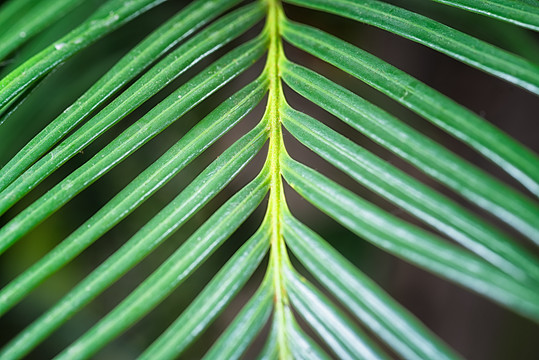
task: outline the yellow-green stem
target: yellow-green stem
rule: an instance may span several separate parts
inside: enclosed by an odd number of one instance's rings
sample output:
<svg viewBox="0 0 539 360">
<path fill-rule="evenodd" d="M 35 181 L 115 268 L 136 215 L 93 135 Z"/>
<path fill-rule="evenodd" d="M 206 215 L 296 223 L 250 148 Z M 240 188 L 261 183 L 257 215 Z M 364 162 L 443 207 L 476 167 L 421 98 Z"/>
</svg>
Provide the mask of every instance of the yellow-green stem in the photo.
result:
<svg viewBox="0 0 539 360">
<path fill-rule="evenodd" d="M 268 156 L 270 175 L 270 194 L 268 211 L 270 218 L 272 235 L 271 240 L 270 267 L 272 271 L 275 296 L 275 309 L 274 318 L 277 322 L 278 334 L 279 358 L 284 359 L 291 358 L 285 333 L 285 307 L 288 307 L 288 299 L 283 281 L 283 265 L 287 259 L 286 248 L 283 240 L 281 226 L 281 217 L 283 202 L 280 155 L 283 148 L 280 112 L 284 101 L 282 92 L 279 69 L 279 59 L 282 51 L 279 27 L 280 5 L 278 0 L 267 0 L 267 7 L 268 11 L 266 27 L 269 38 L 269 45 L 266 69 L 269 79 L 269 90 L 268 105 L 266 113 L 270 140 Z"/>
</svg>

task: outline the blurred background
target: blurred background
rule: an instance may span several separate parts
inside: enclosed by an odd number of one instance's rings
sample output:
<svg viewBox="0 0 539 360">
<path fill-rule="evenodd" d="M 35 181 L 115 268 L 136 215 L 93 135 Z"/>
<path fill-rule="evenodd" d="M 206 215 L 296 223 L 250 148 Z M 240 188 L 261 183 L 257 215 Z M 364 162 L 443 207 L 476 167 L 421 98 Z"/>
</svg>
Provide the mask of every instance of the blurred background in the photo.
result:
<svg viewBox="0 0 539 360">
<path fill-rule="evenodd" d="M 539 326 L 455 285 L 405 263 L 362 240 L 317 210 L 290 189 L 285 188 L 291 212 L 315 230 L 451 346 L 467 359 L 537 359 L 539 355 Z M 331 15 L 285 5 L 285 12 L 291 19 L 316 26 L 370 52 L 421 80 L 494 124 L 533 150 L 539 151 L 539 101 L 531 94 L 420 45 L 378 29 Z M 137 18 L 68 60 L 40 83 L 22 105 L 0 123 L 0 166 L 87 89 L 130 49 L 190 1 L 168 1 Z M 81 193 L 51 217 L 37 227 L 0 257 L 0 285 L 4 286 L 69 235 L 220 103 L 257 76 L 265 64 L 263 60 L 196 107 Z M 260 120 L 264 110 L 263 102 L 237 126 L 176 176 L 146 202 L 68 265 L 45 282 L 0 320 L 0 347 L 50 307 L 117 249 L 168 203 L 212 161 Z M 123 278 L 93 301 L 29 355 L 29 359 L 50 359 L 81 335 L 114 307 L 171 254 L 225 201 L 258 173 L 265 158 L 265 147 L 261 154 L 218 196 Z M 176 319 L 227 260 L 257 228 L 266 211 L 264 202 L 253 215 L 219 250 L 170 296 L 146 317 L 97 354 L 98 359 L 133 359 Z M 496 177 L 522 191 L 527 192 L 494 165 L 467 147 L 387 97 L 334 67 L 285 44 L 285 52 L 290 59 L 321 73 L 377 105 Z M 425 0 L 393 0 L 388 2 L 418 12 L 539 63 L 539 39 L 537 35 L 510 25 Z M 262 28 L 262 22 L 232 44 L 203 60 L 74 157 L 0 218 L 1 226 L 81 165 L 174 90 L 236 45 L 255 36 Z M 336 119 L 285 87 L 286 100 L 295 108 L 312 115 L 411 175 L 457 201 L 507 232 L 527 246 L 526 242 L 502 224 Z M 104 1 L 88 0 L 17 51 L 0 66 L 0 77 L 77 25 L 92 13 Z M 422 227 L 421 222 L 362 187 L 285 134 L 285 142 L 290 154 L 393 214 Z M 246 287 L 201 338 L 181 358 L 199 359 L 258 287 L 266 269 L 264 262 Z M 253 358 L 264 345 L 267 328 L 250 348 L 246 358 Z"/>
</svg>

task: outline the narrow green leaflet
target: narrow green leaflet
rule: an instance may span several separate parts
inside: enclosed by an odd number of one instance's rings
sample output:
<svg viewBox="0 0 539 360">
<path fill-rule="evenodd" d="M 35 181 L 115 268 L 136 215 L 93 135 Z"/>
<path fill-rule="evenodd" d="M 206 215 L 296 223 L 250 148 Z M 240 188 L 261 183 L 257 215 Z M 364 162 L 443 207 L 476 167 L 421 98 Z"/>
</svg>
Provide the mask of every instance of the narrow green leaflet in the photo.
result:
<svg viewBox="0 0 539 360">
<path fill-rule="evenodd" d="M 539 205 L 531 199 L 512 189 L 451 152 L 444 147 L 362 98 L 312 71 L 289 62 L 284 62 L 282 73 L 285 81 L 292 89 L 339 118 L 373 140 L 409 162 L 424 172 L 469 200 L 500 218 L 537 243 L 539 243 L 539 234 L 536 227 L 539 222 Z"/>
<path fill-rule="evenodd" d="M 26 11 L 35 3 L 35 0 L 6 0 L 0 7 L 0 28 L 8 30 L 17 20 L 17 15 Z"/>
<path fill-rule="evenodd" d="M 262 9 L 258 6 L 253 5 L 238 10 L 221 19 L 210 26 L 182 46 L 175 50 L 146 73 L 124 92 L 73 134 L 33 165 L 19 181 L 15 181 L 0 194 L 0 214 L 17 201 L 45 178 L 103 133 L 143 103 L 208 54 L 218 49 L 238 36 L 255 23 L 258 18 L 262 16 Z M 17 175 L 30 163 L 34 161 L 41 151 L 33 156 L 25 155 L 25 148 L 19 153 L 23 158 L 23 164 L 16 163 L 11 168 L 7 168 L 8 175 L 6 181 Z M 60 130 L 55 126 L 45 129 L 46 135 L 54 137 L 49 145 L 73 126 L 72 120 L 80 118 L 76 116 L 64 118 L 69 121 Z M 71 109 L 67 109 L 63 114 L 69 114 Z M 76 113 L 78 108 L 75 104 L 74 110 Z"/>
<path fill-rule="evenodd" d="M 305 267 L 346 307 L 373 332 L 388 344 L 396 352 L 406 359 L 455 359 L 459 357 L 454 354 L 432 334 L 424 326 L 365 275 L 356 268 L 333 248 L 315 233 L 302 224 L 288 212 L 283 216 L 284 228 L 284 235 L 288 246 Z"/>
<path fill-rule="evenodd" d="M 156 340 L 146 350 L 139 359 L 176 359 L 184 349 L 192 343 L 217 317 L 237 294 L 249 279 L 262 260 L 269 247 L 269 222 L 265 220 L 259 229 L 232 257 L 197 297 L 173 324 Z"/>
<path fill-rule="evenodd" d="M 76 312 L 108 287 L 139 262 L 183 224 L 214 196 L 256 155 L 263 145 L 267 137 L 266 133 L 259 128 L 255 128 L 219 157 L 170 203 L 151 220 L 118 250 L 77 286 L 57 304 L 16 337 L 0 354 L 3 359 L 17 358 L 27 353 L 53 331 L 66 321 Z M 263 174 L 233 197 L 211 218 L 206 222 L 205 229 L 215 228 L 214 231 L 223 231 L 224 238 L 218 236 L 212 239 L 209 234 L 205 241 L 200 241 L 199 234 L 206 234 L 201 230 L 190 238 L 170 259 L 166 266 L 154 278 L 158 278 L 172 265 L 185 266 L 200 264 L 226 238 L 225 233 L 231 233 L 256 208 L 267 192 L 267 175 Z M 147 287 L 154 282 L 149 280 Z"/>
<path fill-rule="evenodd" d="M 17 21 L 9 27 L 3 27 L 0 19 L 0 29 L 6 30 L 0 33 L 0 61 L 35 35 L 65 15 L 74 8 L 80 4 L 83 0 L 43 0 L 34 2 L 33 6 L 29 9 L 20 10 L 12 15 Z M 22 1 L 21 4 L 26 4 L 26 1 Z"/>
<path fill-rule="evenodd" d="M 100 105 L 112 96 L 127 83 L 141 73 L 162 54 L 196 30 L 236 3 L 239 0 L 224 0 L 214 1 L 198 0 L 188 6 L 160 27 L 130 51 L 69 108 L 49 124 L 8 162 L 0 171 L 0 191 L 4 189 L 41 156 Z M 154 84 L 153 91 L 144 94 L 142 90 L 147 86 L 154 83 L 150 80 L 153 74 L 156 83 L 163 87 L 182 73 L 179 67 L 164 76 L 158 77 L 155 70 L 135 83 L 136 95 L 142 100 L 134 101 L 133 92 L 128 91 L 109 107 L 105 111 L 122 107 L 132 110 L 139 104 L 157 91 Z M 211 46 L 209 39 L 213 40 L 216 36 L 209 36 L 211 30 L 202 34 L 202 38 L 209 41 L 206 48 L 199 39 L 173 53 L 189 60 L 176 62 L 185 69 L 194 64 L 194 59 L 200 58 L 200 54 L 209 54 L 208 49 L 216 50 L 219 46 Z M 219 45 L 224 45 L 231 35 L 238 34 L 242 27 L 227 27 L 220 23 L 218 29 L 224 27 L 232 33 L 216 39 Z M 167 60 L 158 63 L 157 68 L 166 73 Z M 189 57 L 189 53 L 194 53 L 194 57 Z M 55 153 L 61 159 L 61 154 Z M 168 56 L 169 61 L 174 57 Z M 241 11 L 235 15 L 242 15 Z"/>
<path fill-rule="evenodd" d="M 278 348 L 277 344 L 278 330 L 277 323 L 273 318 L 270 320 L 272 325 L 264 346 L 261 351 L 257 356 L 257 360 L 274 360 L 278 359 Z"/>
<path fill-rule="evenodd" d="M 130 1 L 120 0 L 110 0 L 77 28 L 27 61 L 9 74 L 4 78 L 0 80 L 0 109 L 17 95 L 22 92 L 29 86 L 75 53 L 86 47 L 103 36 L 111 32 L 135 17 L 164 1 L 165 0 L 134 0 Z"/>
<path fill-rule="evenodd" d="M 288 340 L 293 358 L 299 360 L 328 360 L 332 358 L 324 352 L 313 339 L 304 333 L 297 323 L 291 311 L 287 308 L 285 312 L 286 332 L 287 330 Z"/>
<path fill-rule="evenodd" d="M 318 335 L 332 350 L 339 359 L 390 359 L 367 336 L 367 335 L 356 326 L 321 293 L 317 290 L 303 278 L 299 278 L 298 274 L 290 266 L 285 271 L 285 276 L 288 293 L 290 297 L 292 305 Z"/>
<path fill-rule="evenodd" d="M 87 358 L 91 356 L 107 343 L 116 337 L 156 306 L 167 296 L 222 244 L 243 222 L 260 203 L 268 191 L 268 173 L 264 170 L 259 176 L 230 199 L 216 212 L 175 252 L 153 273 L 125 299 L 104 318 L 58 356 L 58 359 Z M 176 221 L 174 208 L 178 204 L 172 204 L 160 213 L 167 214 L 157 227 L 151 221 L 140 231 L 147 232 L 150 238 L 155 238 L 155 233 L 163 232 L 161 236 L 169 236 L 174 227 Z"/>
<path fill-rule="evenodd" d="M 369 24 L 391 32 L 439 51 L 469 65 L 496 76 L 539 95 L 539 66 L 466 34 L 449 27 L 429 18 L 384 2 L 373 0 L 352 1 L 348 0 L 286 0 L 286 2 L 328 12 Z"/>
<path fill-rule="evenodd" d="M 388 199 L 426 223 L 462 244 L 519 281 L 528 282 L 532 286 L 539 286 L 539 260 L 519 246 L 508 237 L 490 226 L 477 216 L 408 175 L 309 116 L 287 107 L 283 112 L 283 123 L 293 136 L 329 162 L 349 175 L 357 181 Z"/>
<path fill-rule="evenodd" d="M 222 135 L 240 121 L 252 108 L 258 104 L 266 92 L 267 82 L 266 78 L 261 78 L 243 89 L 227 100 L 200 122 L 162 156 L 121 191 L 93 216 L 68 237 L 30 268 L 0 290 L 0 314 L 4 313 L 45 279 L 65 265 L 87 247 L 133 211 Z M 215 186 L 215 181 L 208 181 L 202 185 L 199 184 L 207 174 L 212 174 L 218 170 L 212 169 L 201 174 L 198 179 L 190 184 L 189 188 L 199 188 L 204 189 L 204 196 L 208 198 L 213 193 L 225 184 L 211 190 L 210 186 Z M 243 143 L 248 143 L 249 139 L 244 139 Z M 185 198 L 183 204 L 189 203 Z M 233 171 L 233 167 L 227 171 Z"/>
<path fill-rule="evenodd" d="M 7 57 L 4 62 L 0 62 L 0 78 L 8 74 L 22 64 L 57 40 L 65 35 L 78 26 L 88 18 L 88 16 L 95 12 L 104 2 L 99 3 L 94 0 L 83 1 L 67 14 L 56 21 L 30 39 L 24 44 L 18 48 Z M 36 3 L 37 1 L 32 0 L 32 3 Z M 16 3 L 21 1 L 15 0 Z M 15 19 L 19 18 L 16 15 Z M 22 0 L 24 3 L 26 0 Z"/>
<path fill-rule="evenodd" d="M 270 315 L 273 305 L 273 295 L 270 278 L 268 275 L 263 281 L 260 287 L 240 312 L 234 320 L 202 359 L 207 360 L 227 359 L 231 360 L 240 358 L 243 353 L 267 321 Z"/>
<path fill-rule="evenodd" d="M 265 44 L 264 37 L 259 37 L 233 50 L 211 65 L 207 69 L 174 92 L 105 147 L 86 163 L 68 176 L 61 182 L 18 215 L 9 223 L 0 230 L 0 253 L 5 250 L 24 234 L 59 208 L 77 194 L 168 126 L 190 109 L 234 78 L 240 73 L 253 64 L 265 51 Z"/>
<path fill-rule="evenodd" d="M 21 93 L 14 98 L 9 101 L 4 107 L 0 109 L 0 126 L 24 103 L 33 92 L 33 91 L 37 89 L 41 83 L 48 76 L 44 76 L 43 78 L 35 82 Z M 1 192 L 5 187 L 1 185 L 5 182 L 2 170 L 0 168 L 0 190 Z M 4 148 L 8 148 L 5 145 Z M 4 151 L 1 148 L 0 151 Z M 1 160 L 5 159 L 0 159 Z"/>
<path fill-rule="evenodd" d="M 347 72 L 397 101 L 470 146 L 499 166 L 524 185 L 539 198 L 539 168 L 537 164 L 539 160 L 535 154 L 501 131 L 470 111 L 409 75 L 374 56 L 350 44 L 319 30 L 306 26 L 286 21 L 283 25 L 283 35 L 285 39 L 294 45 L 322 59 Z"/>
<path fill-rule="evenodd" d="M 442 240 L 437 237 L 402 220 L 371 204 L 318 173 L 284 155 L 283 164 L 283 174 L 286 181 L 304 198 L 358 235 L 379 247 L 407 261 L 466 287 L 539 322 L 539 294 L 533 289 L 522 285 L 474 255 Z"/>
<path fill-rule="evenodd" d="M 441 3 L 474 12 L 518 25 L 532 30 L 539 31 L 539 8 L 536 6 L 532 6 L 521 1 L 509 0 L 491 0 L 487 1 L 467 0 L 431 0 Z"/>
</svg>

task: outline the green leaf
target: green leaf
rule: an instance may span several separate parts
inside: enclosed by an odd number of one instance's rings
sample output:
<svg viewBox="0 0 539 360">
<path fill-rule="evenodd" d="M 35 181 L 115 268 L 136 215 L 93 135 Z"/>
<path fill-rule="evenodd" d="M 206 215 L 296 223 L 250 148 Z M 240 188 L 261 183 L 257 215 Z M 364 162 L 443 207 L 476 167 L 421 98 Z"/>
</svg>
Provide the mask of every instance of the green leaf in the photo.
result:
<svg viewBox="0 0 539 360">
<path fill-rule="evenodd" d="M 65 15 L 74 8 L 80 4 L 83 0 L 63 0 L 33 1 L 32 5 L 26 0 L 22 1 L 12 1 L 8 6 L 8 10 L 0 20 L 0 28 L 4 30 L 0 35 L 0 61 L 8 55 L 31 38 Z M 6 16 L 11 16 L 17 20 L 9 27 L 2 23 Z M 31 5 L 30 9 L 27 5 Z"/>
<path fill-rule="evenodd" d="M 110 98 L 126 84 L 142 72 L 171 47 L 233 5 L 238 0 L 223 0 L 208 2 L 204 0 L 198 0 L 188 6 L 160 27 L 127 54 L 73 104 L 48 125 L 13 157 L 0 171 L 0 191 L 3 190 L 65 135 L 86 118 L 100 105 Z M 79 131 L 75 132 L 83 142 L 76 144 L 74 135 L 52 152 L 47 162 L 43 160 L 38 163 L 48 171 L 35 173 L 37 167 L 32 167 L 34 183 L 40 181 L 54 169 L 58 167 L 112 125 L 120 120 L 202 58 L 225 44 L 246 29 L 252 22 L 247 20 L 249 14 L 255 18 L 262 16 L 261 7 L 252 6 L 234 13 L 234 17 L 227 17 L 196 36 L 157 64 L 152 70 L 145 74 L 118 98 L 91 120 L 84 127 L 88 132 Z M 99 118 L 106 124 L 98 130 Z M 25 184 L 33 184 L 27 180 Z"/>
<path fill-rule="evenodd" d="M 42 79 L 34 83 L 14 98 L 9 101 L 4 107 L 0 109 L 0 126 L 18 109 L 30 96 L 39 86 L 41 83 L 48 75 Z M 0 191 L 6 188 L 2 185 L 6 181 L 3 179 L 8 177 L 3 174 L 3 167 L 0 171 Z"/>
<path fill-rule="evenodd" d="M 14 51 L 2 62 L 0 62 L 0 78 L 8 74 L 22 64 L 57 40 L 65 35 L 78 26 L 83 22 L 102 5 L 105 1 L 88 0 L 90 1 L 83 1 L 79 4 L 67 14 L 45 28 L 30 39 L 25 43 Z M 25 13 L 25 9 L 18 11 L 19 15 L 14 17 L 15 22 L 22 17 L 20 14 Z M 45 1 L 57 1 L 55 0 L 39 0 L 37 1 L 31 0 L 32 4 Z M 25 3 L 28 0 L 13 0 L 17 2 Z"/>
<path fill-rule="evenodd" d="M 271 329 L 265 344 L 259 355 L 257 356 L 257 360 L 273 360 L 278 359 L 278 348 L 277 344 L 278 330 L 277 323 L 272 318 L 272 324 Z"/>
<path fill-rule="evenodd" d="M 105 35 L 111 32 L 135 17 L 164 1 L 165 0 L 134 0 L 130 1 L 118 0 L 110 0 L 77 28 L 27 61 L 9 74 L 0 81 L 0 109 L 17 95 L 22 92 L 29 86 L 68 58 Z"/>
<path fill-rule="evenodd" d="M 532 30 L 539 31 L 539 8 L 536 6 L 532 6 L 522 2 L 511 0 L 491 0 L 487 1 L 467 0 L 431 0 L 441 3 L 477 13 L 518 25 Z"/>
<path fill-rule="evenodd" d="M 204 99 L 234 78 L 240 73 L 250 66 L 264 53 L 264 38 L 259 37 L 235 49 L 211 65 L 203 72 L 175 91 L 159 104 L 105 147 L 86 163 L 71 174 L 42 197 L 27 208 L 0 230 L 0 253 L 10 246 L 19 238 L 55 211 L 73 197 L 168 126 Z"/>
<path fill-rule="evenodd" d="M 383 196 L 429 225 L 434 229 L 443 232 L 519 281 L 535 286 L 539 285 L 539 261 L 508 237 L 490 226 L 474 214 L 377 157 L 321 123 L 306 115 L 287 107 L 283 112 L 283 124 L 292 135 L 319 155 L 363 185 Z"/>
<path fill-rule="evenodd" d="M 1 358 L 17 358 L 27 353 L 53 331 L 67 320 L 77 311 L 98 295 L 139 262 L 183 224 L 224 187 L 261 148 L 267 136 L 261 129 L 255 129 L 245 136 L 215 161 L 203 172 L 168 205 L 162 210 L 118 250 L 77 286 L 58 303 L 14 339 L 0 354 Z M 267 191 L 267 175 L 265 171 L 257 179 L 234 196 L 176 251 L 162 267 L 138 291 L 143 293 L 150 287 L 161 285 L 165 275 L 171 277 L 171 271 L 180 271 L 186 268 L 191 271 L 211 254 L 211 249 L 217 248 L 257 206 Z M 165 296 L 174 289 L 173 282 L 182 280 L 191 273 L 187 271 L 160 289 L 161 297 Z M 158 294 L 151 292 L 144 296 L 150 296 Z M 215 233 L 220 234 L 212 239 L 211 235 Z M 130 297 L 131 301 L 137 302 L 136 298 Z M 204 236 L 206 241 L 200 241 Z M 145 306 L 152 305 L 148 302 Z M 134 319 L 138 316 L 135 312 Z"/>
<path fill-rule="evenodd" d="M 30 9 L 35 0 L 8 0 L 3 3 L 0 7 L 0 28 L 5 29 L 9 29 L 12 25 L 18 21 L 17 15 Z"/>
<path fill-rule="evenodd" d="M 365 333 L 356 326 L 321 293 L 317 290 L 303 278 L 299 278 L 296 272 L 290 267 L 285 270 L 286 281 L 292 305 L 319 336 L 332 350 L 339 359 L 390 359 L 376 345 L 369 340 Z"/>
<path fill-rule="evenodd" d="M 314 359 L 327 360 L 331 359 L 316 343 L 314 340 L 304 333 L 295 320 L 291 312 L 288 308 L 285 314 L 286 328 L 291 351 L 294 359 L 303 360 L 309 360 Z"/>
<path fill-rule="evenodd" d="M 373 140 L 412 164 L 425 173 L 504 221 L 539 244 L 539 236 L 536 226 L 539 222 L 539 205 L 455 155 L 442 146 L 360 97 L 312 71 L 285 61 L 282 69 L 283 79 L 291 88 L 339 118 Z"/>
<path fill-rule="evenodd" d="M 220 359 L 239 359 L 248 346 L 261 329 L 268 319 L 272 309 L 272 300 L 271 281 L 265 278 L 260 287 L 221 336 L 204 357 L 203 360 Z"/>
<path fill-rule="evenodd" d="M 144 359 L 173 359 L 178 357 L 186 347 L 190 345 L 216 318 L 238 293 L 257 268 L 268 249 L 269 243 L 269 224 L 266 220 L 254 235 L 236 252 L 219 272 L 181 315 L 139 358 Z"/>
<path fill-rule="evenodd" d="M 143 103 L 208 54 L 229 42 L 249 28 L 262 14 L 260 7 L 247 6 L 216 22 L 192 39 L 177 49 L 156 65 L 94 117 L 67 139 L 32 166 L 21 180 L 15 182 L 0 195 L 0 213 L 13 204 L 55 170 L 103 133 Z M 51 128 L 47 127 L 37 139 L 40 150 L 29 153 L 32 149 L 23 148 L 15 158 L 6 167 L 6 178 L 5 185 L 39 157 L 52 144 L 81 120 L 78 106 L 76 102 L 72 107 L 74 111 L 71 117 L 71 108 L 64 111 L 64 116 L 60 116 L 57 123 L 51 123 Z M 197 80 L 201 82 L 205 75 L 201 74 Z M 101 91 L 95 95 L 100 96 Z M 177 96 L 183 96 L 180 92 Z M 188 83 L 193 83 L 194 79 Z M 45 144 L 40 143 L 45 140 Z"/>
<path fill-rule="evenodd" d="M 262 200 L 267 192 L 268 178 L 265 171 L 243 189 L 235 195 L 216 212 L 172 255 L 150 276 L 104 318 L 58 356 L 58 359 L 86 358 L 92 355 L 108 342 L 120 334 L 152 309 L 168 295 L 184 280 L 226 240 L 258 205 Z M 159 232 L 163 236 L 169 236 L 177 224 L 177 203 L 172 203 L 140 231 L 148 237 L 154 239 L 158 237 Z"/>
<path fill-rule="evenodd" d="M 284 217 L 284 235 L 288 245 L 299 260 L 333 295 L 373 332 L 405 359 L 454 359 L 458 358 L 434 336 L 423 325 L 341 255 L 314 232 L 287 213 Z"/>
<path fill-rule="evenodd" d="M 483 296 L 532 321 L 539 322 L 539 263 L 531 244 L 521 245 L 517 231 L 539 244 L 539 157 L 475 114 L 391 65 L 325 32 L 287 20 L 279 0 L 196 0 L 183 4 L 174 1 L 153 13 L 170 19 L 161 24 L 149 13 L 147 25 L 159 27 L 132 49 L 109 47 L 126 55 L 109 70 L 96 66 L 104 75 L 83 93 L 82 86 L 64 86 L 61 76 L 45 78 L 76 53 L 164 0 L 107 0 L 96 12 L 97 0 L 11 0 L 0 8 L 0 58 L 10 52 L 14 57 L 1 63 L 0 96 L 0 151 L 7 163 L 0 171 L 0 216 L 13 206 L 0 230 L 0 255 L 23 236 L 30 246 L 18 246 L 2 256 L 12 263 L 20 251 L 31 265 L 0 290 L 0 315 L 16 316 L 33 302 L 32 291 L 103 236 L 97 245 L 106 246 L 109 230 L 139 217 L 130 214 L 174 177 L 193 178 L 153 218 L 135 226 L 139 230 L 52 306 L 0 349 L 1 359 L 19 359 L 47 346 L 44 341 L 80 311 L 90 310 L 103 292 L 114 293 L 112 286 L 166 240 L 178 231 L 190 233 L 188 219 L 211 212 L 199 227 L 126 296 L 115 300 L 115 306 L 58 355 L 59 359 L 110 357 L 120 335 L 149 314 L 174 291 L 190 291 L 185 281 L 204 263 L 228 252 L 215 253 L 232 236 L 246 239 L 231 256 L 223 260 L 201 292 L 170 325 L 155 324 L 163 333 L 140 356 L 147 359 L 168 359 L 184 355 L 188 347 L 199 343 L 208 348 L 205 359 L 235 359 L 257 353 L 259 359 L 344 359 L 401 357 L 407 359 L 456 359 L 460 356 L 396 301 L 317 234 L 292 216 L 287 205 L 299 196 L 360 237 L 392 255 Z M 539 66 L 426 17 L 389 4 L 390 0 L 289 0 L 294 3 L 368 23 L 420 43 L 539 94 Z M 303 50 L 361 80 L 426 119 L 500 167 L 536 196 L 522 193 L 447 150 L 441 141 L 431 139 L 374 105 L 313 71 L 287 61 L 283 48 L 286 40 L 287 51 Z M 159 134 L 178 142 L 146 168 L 130 168 L 127 187 L 106 196 L 109 200 L 97 213 L 82 215 L 83 225 L 71 224 L 70 218 L 48 220 L 49 232 L 36 234 L 31 230 L 84 190 L 83 198 L 102 186 L 88 186 L 136 151 L 151 151 L 154 146 L 142 146 Z M 433 0 L 512 23 L 505 24 L 485 19 L 492 39 L 533 60 L 532 30 L 537 30 L 537 2 Z M 378 145 L 370 152 L 314 118 L 288 107 L 287 101 L 299 96 L 335 116 L 364 135 L 432 178 L 422 182 L 377 156 Z M 132 125 L 104 145 L 94 141 L 95 155 L 66 176 L 63 164 L 128 115 Z M 246 304 L 213 345 L 198 340 L 218 317 L 230 318 L 229 306 L 236 295 Z M 325 160 L 325 176 L 292 159 L 299 148 Z M 189 130 L 163 132 L 171 123 L 197 112 L 211 113 Z M 268 253 L 263 281 L 252 297 L 239 294 Z M 267 214 L 254 235 L 242 226 L 262 204 Z M 54 239 L 58 222 L 80 226 L 65 239 Z M 192 66 L 209 60 L 210 54 L 222 47 L 228 53 L 202 70 Z M 486 210 L 512 227 L 506 234 L 476 207 Z M 55 103 L 68 104 L 78 97 L 69 108 L 47 124 Z M 343 175 L 361 186 L 358 195 L 338 184 Z M 207 150 L 212 163 L 200 172 L 194 159 Z M 175 90 L 169 86 L 190 67 L 194 75 Z M 53 174 L 57 180 L 43 196 L 36 186 Z M 155 96 L 159 103 L 141 116 L 139 107 Z M 89 62 L 74 60 L 65 69 L 90 76 L 78 66 Z M 303 267 L 301 276 L 292 266 L 288 250 Z M 386 200 L 396 205 L 397 213 L 377 207 L 387 205 Z M 442 13 L 439 18 L 448 23 L 461 22 Z M 95 53 L 100 63 L 112 57 Z M 267 94 L 265 110 L 256 107 Z M 213 199 L 223 204 L 215 210 L 209 202 Z M 417 220 L 432 229 L 435 234 L 415 224 Z M 80 3 L 80 8 L 53 24 Z M 262 33 L 258 21 L 267 15 Z M 237 175 L 244 169 L 250 182 Z M 177 14 L 166 14 L 172 8 L 181 9 Z M 216 142 L 233 127 L 235 132 Z M 225 200 L 224 188 L 233 192 Z M 267 52 L 265 66 L 259 59 Z M 53 248 L 42 256 L 41 249 Z"/>
<path fill-rule="evenodd" d="M 468 288 L 539 322 L 539 295 L 534 290 L 515 282 L 497 269 L 477 257 L 450 244 L 425 231 L 403 221 L 373 205 L 309 168 L 285 156 L 283 160 L 283 174 L 286 181 L 303 197 L 353 232 L 381 248 L 416 265 Z"/>
<path fill-rule="evenodd" d="M 263 77 L 243 89 L 222 104 L 194 127 L 177 143 L 121 191 L 102 208 L 61 243 L 26 271 L 0 290 L 0 314 L 2 314 L 49 276 L 57 271 L 115 225 L 127 216 L 195 158 L 244 117 L 259 102 L 266 91 L 267 83 Z M 202 184 L 206 175 L 225 169 L 216 170 L 214 165 L 210 170 L 203 172 L 198 179 L 191 183 L 188 188 L 193 189 L 199 188 L 206 189 L 203 195 L 207 198 L 225 185 L 226 181 L 213 189 L 210 189 L 217 184 L 216 180 Z M 187 205 L 189 201 L 185 198 L 181 204 Z M 228 173 L 235 168 L 228 168 Z M 237 144 L 246 143 L 245 140 Z"/>
<path fill-rule="evenodd" d="M 364 0 L 360 2 L 348 0 L 286 0 L 286 2 L 328 12 L 369 24 L 391 32 L 436 50 L 467 64 L 519 86 L 529 91 L 539 95 L 539 66 L 493 46 L 478 39 L 449 27 L 429 18 L 401 8 L 382 2 L 374 0 Z"/>
<path fill-rule="evenodd" d="M 368 53 L 339 39 L 321 31 L 307 26 L 286 21 L 283 25 L 283 37 L 294 45 L 326 61 L 347 72 L 387 95 L 473 148 L 494 163 L 498 165 L 529 189 L 534 194 L 539 197 L 539 168 L 537 164 L 539 160 L 535 154 L 478 116 L 409 75 Z M 288 62 L 283 68 L 288 68 Z M 294 66 L 294 71 L 299 70 Z"/>
</svg>

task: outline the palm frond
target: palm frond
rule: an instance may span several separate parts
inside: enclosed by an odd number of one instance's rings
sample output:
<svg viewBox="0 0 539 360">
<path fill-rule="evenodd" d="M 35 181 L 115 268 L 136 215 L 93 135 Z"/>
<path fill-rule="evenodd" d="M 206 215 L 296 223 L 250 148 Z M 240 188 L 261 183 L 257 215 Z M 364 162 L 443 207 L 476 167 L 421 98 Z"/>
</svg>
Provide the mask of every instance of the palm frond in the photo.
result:
<svg viewBox="0 0 539 360">
<path fill-rule="evenodd" d="M 108 201 L 24 271 L 9 280 L 0 291 L 0 317 L 9 314 L 39 287 L 110 231 L 133 218 L 133 213 L 168 183 L 188 173 L 209 152 L 219 154 L 158 210 L 137 226 L 117 250 L 92 270 L 56 303 L 17 334 L 0 350 L 1 359 L 22 359 L 116 283 L 177 232 L 188 233 L 187 224 L 200 216 L 201 224 L 121 300 L 56 356 L 60 359 L 91 358 L 151 312 L 198 271 L 252 219 L 258 208 L 265 208 L 265 216 L 191 302 L 140 350 L 140 359 L 172 359 L 183 355 L 217 322 L 259 270 L 264 275 L 254 294 L 243 299 L 243 306 L 213 343 L 204 343 L 204 359 L 236 359 L 255 351 L 260 359 L 387 359 L 396 355 L 406 359 L 457 359 L 461 356 L 350 261 L 352 254 L 342 254 L 301 216 L 292 200 L 296 193 L 330 219 L 385 252 L 458 285 L 532 321 L 539 323 L 539 263 L 536 252 L 539 241 L 539 160 L 536 154 L 483 118 L 393 65 L 327 32 L 289 19 L 278 0 L 254 1 L 243 6 L 239 0 L 195 0 L 182 9 L 125 54 L 66 109 L 24 145 L 0 168 L 0 213 L 6 220 L 0 231 L 0 254 L 5 257 L 16 243 L 33 233 L 35 228 L 100 179 L 179 120 L 193 116 L 201 119 L 169 148 L 143 168 L 118 191 L 109 193 Z M 530 97 L 539 94 L 539 65 L 418 13 L 379 0 L 286 0 L 290 5 L 308 8 L 371 25 L 416 42 L 531 92 Z M 5 126 L 53 71 L 76 54 L 165 0 L 109 0 L 79 25 L 13 69 L 0 82 L 0 139 L 8 137 Z M 312 68 L 305 67 L 283 51 L 283 42 L 347 73 L 414 112 L 503 169 L 518 185 L 499 179 L 373 103 Z M 24 47 L 31 52 L 33 39 L 44 40 L 39 33 L 82 4 L 79 0 L 11 0 L 0 8 L 0 60 Z M 539 31 L 539 8 L 532 3 L 506 1 L 433 0 L 471 12 L 484 15 L 533 31 Z M 295 141 L 361 186 L 415 217 L 418 223 L 391 213 L 365 193 L 352 191 L 297 154 L 290 142 Z M 455 197 L 426 184 L 355 141 L 353 132 L 366 136 L 452 192 Z M 318 115 L 294 105 L 292 97 L 300 97 L 350 127 L 351 134 L 343 134 L 324 124 Z M 217 150 L 226 134 L 254 115 L 266 96 L 264 115 L 242 135 Z M 91 146 L 99 147 L 89 159 L 64 175 L 41 195 L 41 182 L 53 183 L 79 152 Z M 215 106 L 207 106 L 210 95 L 229 91 Z M 232 186 L 231 195 L 212 211 L 210 206 Z M 116 130 L 126 118 L 136 118 L 124 131 Z M 479 207 L 501 223 L 486 218 L 473 207 Z M 238 187 L 240 173 L 250 179 Z M 251 349 L 256 338 L 266 345 Z M 238 79 L 251 77 L 238 88 Z M 260 33 L 256 25 L 263 20 L 265 24 Z M 257 64 L 266 55 L 263 70 Z M 263 166 L 255 162 L 265 156 Z"/>
</svg>

